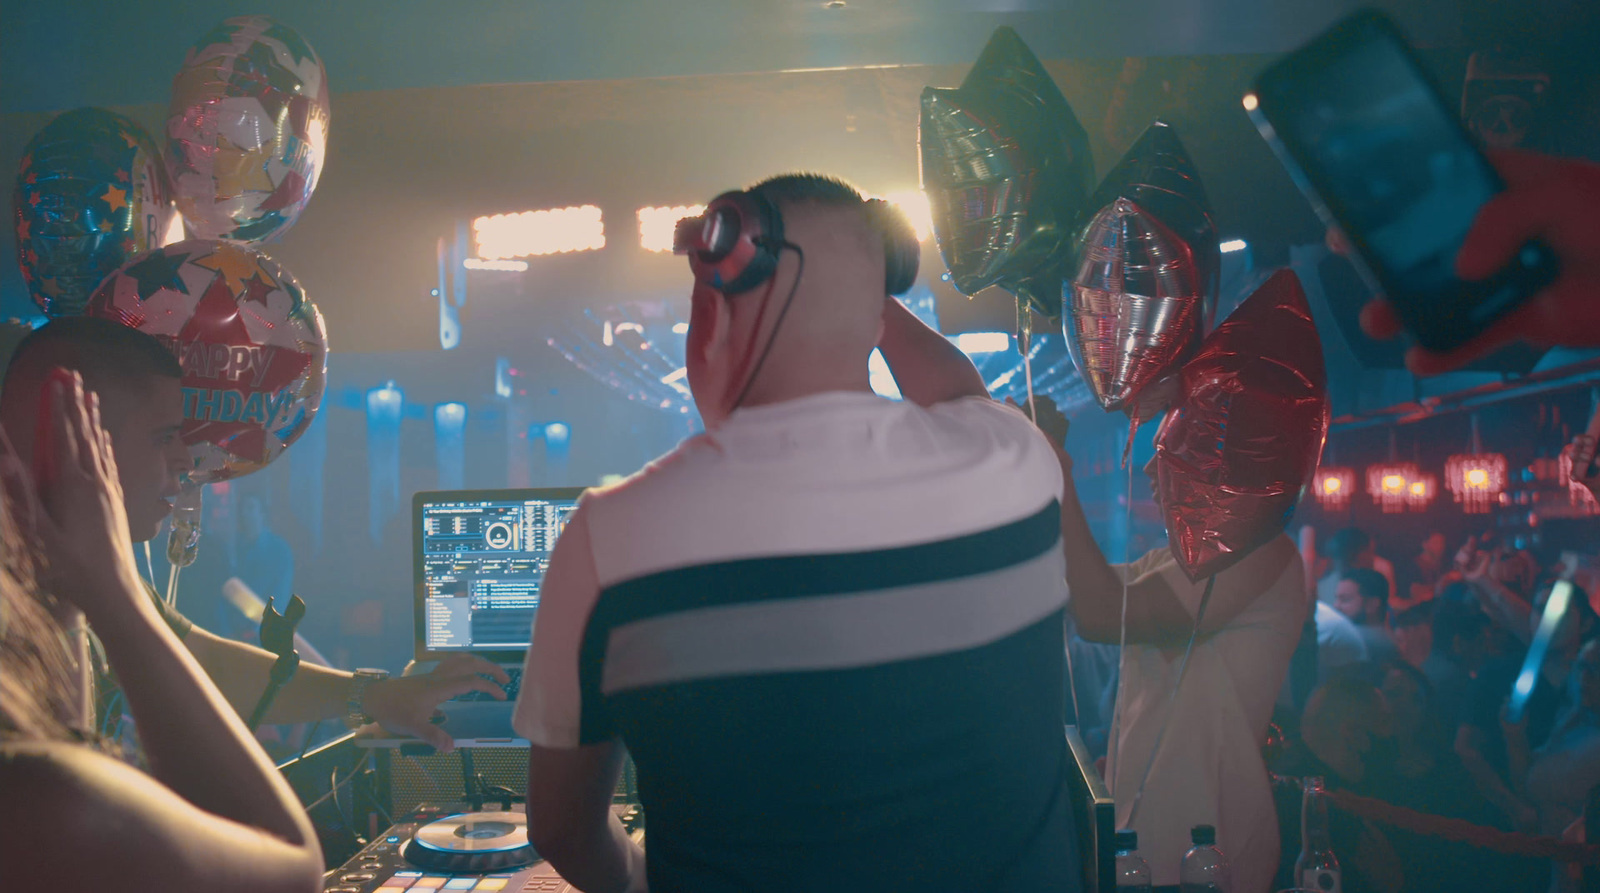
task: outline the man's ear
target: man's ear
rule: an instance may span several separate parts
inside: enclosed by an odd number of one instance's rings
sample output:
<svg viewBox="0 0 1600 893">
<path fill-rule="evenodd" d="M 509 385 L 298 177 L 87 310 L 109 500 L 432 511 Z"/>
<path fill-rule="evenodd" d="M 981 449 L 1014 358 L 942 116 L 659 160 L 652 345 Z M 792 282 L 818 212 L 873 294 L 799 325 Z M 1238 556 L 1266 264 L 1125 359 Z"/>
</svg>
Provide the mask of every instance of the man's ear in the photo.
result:
<svg viewBox="0 0 1600 893">
<path fill-rule="evenodd" d="M 696 345 L 702 354 L 701 359 L 708 365 L 712 365 L 724 357 L 729 348 L 732 319 L 728 298 L 709 287 L 697 286 L 692 298 L 691 323 L 696 333 Z"/>
</svg>

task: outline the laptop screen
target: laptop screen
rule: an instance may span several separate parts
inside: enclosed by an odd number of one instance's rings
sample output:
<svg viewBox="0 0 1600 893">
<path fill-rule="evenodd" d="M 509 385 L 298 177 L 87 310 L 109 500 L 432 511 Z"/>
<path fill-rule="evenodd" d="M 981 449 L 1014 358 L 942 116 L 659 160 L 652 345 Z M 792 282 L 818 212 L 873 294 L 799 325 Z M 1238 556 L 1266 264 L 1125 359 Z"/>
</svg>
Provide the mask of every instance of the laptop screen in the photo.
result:
<svg viewBox="0 0 1600 893">
<path fill-rule="evenodd" d="M 413 511 L 416 582 L 416 643 L 418 655 L 464 652 L 483 654 L 526 652 L 540 598 L 540 589 L 552 549 L 583 490 L 579 488 L 560 489 L 428 492 L 416 494 Z"/>
</svg>

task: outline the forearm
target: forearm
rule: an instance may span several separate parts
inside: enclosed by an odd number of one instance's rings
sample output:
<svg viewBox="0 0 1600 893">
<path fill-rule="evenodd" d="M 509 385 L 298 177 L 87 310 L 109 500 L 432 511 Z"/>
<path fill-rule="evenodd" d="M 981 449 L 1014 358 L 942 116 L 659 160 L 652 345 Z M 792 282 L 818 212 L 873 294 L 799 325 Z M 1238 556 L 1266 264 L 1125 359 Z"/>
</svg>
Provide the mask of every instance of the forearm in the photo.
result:
<svg viewBox="0 0 1600 893">
<path fill-rule="evenodd" d="M 1488 761 L 1476 747 L 1464 741 L 1457 740 L 1455 750 L 1464 767 L 1485 799 L 1509 817 L 1515 818 L 1523 807 L 1522 803 L 1508 787 Z"/>
<path fill-rule="evenodd" d="M 904 399 L 921 406 L 927 406 L 968 396 L 989 396 L 989 392 L 971 360 L 945 337 L 925 324 L 896 299 L 887 300 L 884 316 L 884 329 L 879 348 Z"/>
<path fill-rule="evenodd" d="M 605 826 L 588 828 L 585 833 L 577 830 L 554 841 L 541 842 L 536 848 L 569 883 L 586 893 L 634 893 L 645 890 L 645 858 L 643 848 L 633 841 L 615 814 L 609 814 Z"/>
<path fill-rule="evenodd" d="M 1530 624 L 1532 609 L 1530 605 L 1497 581 L 1487 577 L 1480 577 L 1470 581 L 1470 587 L 1489 616 L 1502 626 L 1507 629 L 1525 645 L 1531 644 L 1532 635 Z"/>
<path fill-rule="evenodd" d="M 275 655 L 261 648 L 222 638 L 196 627 L 185 640 L 186 645 L 237 713 L 245 717 L 254 709 L 266 687 Z M 346 712 L 351 673 L 301 662 L 296 673 L 278 694 L 264 719 L 267 724 L 301 723 L 340 717 Z"/>
<path fill-rule="evenodd" d="M 1064 485 L 1061 503 L 1061 535 L 1067 570 L 1067 580 L 1071 596 L 1070 607 L 1082 636 L 1089 641 L 1116 643 L 1121 619 L 1121 597 L 1123 582 L 1120 574 L 1105 558 L 1094 538 L 1074 485 L 1064 468 Z"/>
<path fill-rule="evenodd" d="M 110 610 L 115 616 L 96 617 L 95 627 L 121 683 L 123 694 L 138 722 L 140 739 L 155 777 L 193 805 L 211 813 L 265 830 L 295 845 L 315 844 L 315 835 L 295 796 L 200 666 L 150 606 L 143 591 L 131 580 L 127 599 Z"/>
</svg>

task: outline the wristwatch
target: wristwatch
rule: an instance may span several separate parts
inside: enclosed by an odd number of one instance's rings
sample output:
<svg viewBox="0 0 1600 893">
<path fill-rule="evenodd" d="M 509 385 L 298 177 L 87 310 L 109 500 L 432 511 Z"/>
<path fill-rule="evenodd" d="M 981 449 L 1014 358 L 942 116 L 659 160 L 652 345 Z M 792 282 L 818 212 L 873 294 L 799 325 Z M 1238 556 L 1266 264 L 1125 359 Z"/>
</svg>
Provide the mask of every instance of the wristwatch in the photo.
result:
<svg viewBox="0 0 1600 893">
<path fill-rule="evenodd" d="M 374 722 L 374 718 L 365 711 L 364 699 L 367 686 L 374 682 L 390 678 L 388 670 L 364 668 L 354 670 L 347 693 L 346 712 L 343 720 L 349 728 L 356 729 Z"/>
</svg>

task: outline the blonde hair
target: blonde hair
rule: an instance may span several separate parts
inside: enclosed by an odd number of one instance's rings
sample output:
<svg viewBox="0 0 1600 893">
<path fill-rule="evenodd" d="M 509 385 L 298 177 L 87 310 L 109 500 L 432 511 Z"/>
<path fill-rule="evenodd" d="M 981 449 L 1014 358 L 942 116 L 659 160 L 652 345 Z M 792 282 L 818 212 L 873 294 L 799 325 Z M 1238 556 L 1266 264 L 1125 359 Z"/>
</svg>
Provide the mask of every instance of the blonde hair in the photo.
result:
<svg viewBox="0 0 1600 893">
<path fill-rule="evenodd" d="M 0 741 L 86 740 L 87 730 L 75 727 L 77 710 L 74 702 L 73 665 L 63 629 L 52 614 L 45 595 L 36 587 L 35 562 L 21 536 L 10 499 L 0 499 Z"/>
</svg>

